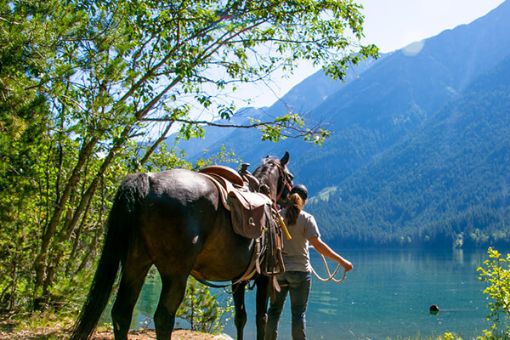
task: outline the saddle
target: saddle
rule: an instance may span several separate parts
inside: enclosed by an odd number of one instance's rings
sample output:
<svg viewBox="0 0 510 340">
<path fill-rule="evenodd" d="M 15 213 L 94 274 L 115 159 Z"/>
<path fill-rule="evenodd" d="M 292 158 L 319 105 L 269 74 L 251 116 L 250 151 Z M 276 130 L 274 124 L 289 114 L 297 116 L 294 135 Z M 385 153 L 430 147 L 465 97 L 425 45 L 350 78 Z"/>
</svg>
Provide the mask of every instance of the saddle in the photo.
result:
<svg viewBox="0 0 510 340">
<path fill-rule="evenodd" d="M 220 195 L 220 199 L 223 205 L 230 213 L 233 231 L 239 235 L 255 241 L 255 250 L 250 264 L 246 272 L 238 281 L 249 280 L 256 273 L 271 276 L 284 272 L 282 253 L 283 246 L 281 229 L 278 223 L 278 212 L 272 208 L 272 202 L 267 195 L 249 190 L 253 185 L 253 181 L 244 181 L 245 176 L 241 177 L 238 173 L 227 167 L 215 165 L 200 169 L 199 172 L 207 176 L 216 186 Z"/>
</svg>

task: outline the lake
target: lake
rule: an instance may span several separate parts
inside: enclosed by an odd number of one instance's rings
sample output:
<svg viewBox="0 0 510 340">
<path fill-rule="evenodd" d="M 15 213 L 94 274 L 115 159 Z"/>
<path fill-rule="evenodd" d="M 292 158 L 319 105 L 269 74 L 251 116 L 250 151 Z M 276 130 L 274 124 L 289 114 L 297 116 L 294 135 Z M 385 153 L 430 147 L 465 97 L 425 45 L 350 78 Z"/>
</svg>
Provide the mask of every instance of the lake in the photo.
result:
<svg viewBox="0 0 510 340">
<path fill-rule="evenodd" d="M 396 250 L 364 249 L 362 250 L 347 250 L 340 252 L 353 263 L 354 267 L 343 284 L 324 283 L 314 278 L 307 314 L 307 332 L 310 339 L 378 339 L 412 337 L 434 337 L 449 331 L 468 339 L 476 337 L 489 325 L 485 319 L 488 313 L 486 297 L 481 293 L 486 284 L 479 281 L 476 269 L 487 258 L 486 251 L 446 250 Z M 134 316 L 134 327 L 154 327 L 151 320 L 156 306 L 160 288 L 159 277 L 148 281 L 142 291 Z M 246 339 L 255 339 L 254 302 L 254 291 L 247 291 L 247 298 L 248 323 L 245 329 Z M 288 300 L 280 322 L 279 333 L 282 339 L 290 339 L 290 304 Z M 232 319 L 225 323 L 224 332 L 234 337 L 236 332 Z M 312 250 L 314 267 L 323 273 L 323 265 L 316 252 Z M 436 315 L 431 315 L 428 308 L 433 304 L 440 306 L 440 312 Z M 214 290 L 220 299 L 226 300 L 229 296 L 221 289 Z"/>
</svg>

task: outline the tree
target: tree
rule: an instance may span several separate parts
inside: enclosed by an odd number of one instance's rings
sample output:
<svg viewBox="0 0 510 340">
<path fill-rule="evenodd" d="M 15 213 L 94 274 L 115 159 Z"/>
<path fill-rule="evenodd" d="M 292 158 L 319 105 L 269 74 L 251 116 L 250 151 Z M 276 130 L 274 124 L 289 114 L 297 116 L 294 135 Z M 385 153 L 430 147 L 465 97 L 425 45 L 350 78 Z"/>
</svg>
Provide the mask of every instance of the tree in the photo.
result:
<svg viewBox="0 0 510 340">
<path fill-rule="evenodd" d="M 488 285 L 483 292 L 490 300 L 488 305 L 490 312 L 488 319 L 492 321 L 490 329 L 484 331 L 484 337 L 492 339 L 508 338 L 510 335 L 510 327 L 508 324 L 510 317 L 510 252 L 504 256 L 493 248 L 488 248 L 489 259 L 484 262 L 483 266 L 478 268 L 480 280 L 487 283 Z"/>
<path fill-rule="evenodd" d="M 209 288 L 199 283 L 195 279 L 191 278 L 188 281 L 186 289 L 186 295 L 177 312 L 177 317 L 186 320 L 190 325 L 191 330 L 209 333 L 220 333 L 223 329 L 223 322 L 222 317 L 229 316 L 233 310 L 233 306 L 222 307 L 216 296 L 212 295 Z"/>
<path fill-rule="evenodd" d="M 102 226 L 117 184 L 126 173 L 136 171 L 153 171 L 176 166 L 192 167 L 179 156 L 161 146 L 173 127 L 177 128 L 183 138 L 203 136 L 203 126 L 215 124 L 212 120 L 200 120 L 195 113 L 205 111 L 227 120 L 226 126 L 261 129 L 262 138 L 276 141 L 285 136 L 299 136 L 316 141 L 328 135 L 326 130 L 307 128 L 299 114 L 289 112 L 269 121 L 254 120 L 248 125 L 228 124 L 237 108 L 219 94 L 235 90 L 237 84 L 265 79 L 280 67 L 291 73 L 299 59 L 310 60 L 323 67 L 329 75 L 340 79 L 348 65 L 377 54 L 375 46 L 361 44 L 363 18 L 359 5 L 351 1 L 230 1 L 89 0 L 85 1 L 31 0 L 13 0 L 0 3 L 0 39 L 2 43 L 0 79 L 0 94 L 3 98 L 0 147 L 2 154 L 1 183 L 2 229 L 0 241 L 5 252 L 0 269 L 2 277 L 12 278 L 0 284 L 0 301 L 6 310 L 31 303 L 37 309 L 50 305 L 62 306 L 85 279 L 102 237 Z"/>
</svg>

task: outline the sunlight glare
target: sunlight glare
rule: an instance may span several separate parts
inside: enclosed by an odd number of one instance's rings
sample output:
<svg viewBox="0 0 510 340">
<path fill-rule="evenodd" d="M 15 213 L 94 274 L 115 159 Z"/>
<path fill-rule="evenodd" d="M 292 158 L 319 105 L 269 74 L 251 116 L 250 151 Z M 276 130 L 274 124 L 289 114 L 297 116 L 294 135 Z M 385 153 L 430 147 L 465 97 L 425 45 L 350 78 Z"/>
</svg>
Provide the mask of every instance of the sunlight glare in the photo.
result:
<svg viewBox="0 0 510 340">
<path fill-rule="evenodd" d="M 415 56 L 419 54 L 422 50 L 425 44 L 425 40 L 421 40 L 412 43 L 403 48 L 402 51 L 406 56 Z"/>
</svg>

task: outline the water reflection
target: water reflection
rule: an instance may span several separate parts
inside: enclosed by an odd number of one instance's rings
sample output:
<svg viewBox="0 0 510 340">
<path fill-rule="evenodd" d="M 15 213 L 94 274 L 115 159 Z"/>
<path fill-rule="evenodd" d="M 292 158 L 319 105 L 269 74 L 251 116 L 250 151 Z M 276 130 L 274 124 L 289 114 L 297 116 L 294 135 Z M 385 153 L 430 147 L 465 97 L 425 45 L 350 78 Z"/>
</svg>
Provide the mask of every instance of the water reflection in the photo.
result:
<svg viewBox="0 0 510 340">
<path fill-rule="evenodd" d="M 462 249 L 453 249 L 453 259 L 459 264 L 464 264 L 464 250 Z"/>
</svg>

